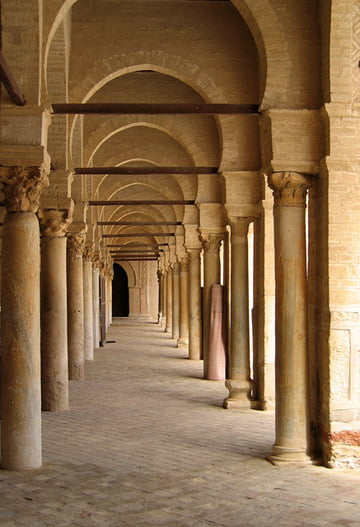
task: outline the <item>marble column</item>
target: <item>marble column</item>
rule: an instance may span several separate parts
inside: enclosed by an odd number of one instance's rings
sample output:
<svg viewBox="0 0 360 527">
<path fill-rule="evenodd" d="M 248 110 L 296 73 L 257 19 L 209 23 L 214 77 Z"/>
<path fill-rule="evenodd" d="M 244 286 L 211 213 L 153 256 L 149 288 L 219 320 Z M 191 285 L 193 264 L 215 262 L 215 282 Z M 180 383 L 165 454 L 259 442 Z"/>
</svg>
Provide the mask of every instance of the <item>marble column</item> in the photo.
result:
<svg viewBox="0 0 360 527">
<path fill-rule="evenodd" d="M 173 305 L 172 298 L 172 280 L 173 276 L 171 266 L 169 266 L 167 272 L 167 282 L 166 286 L 167 290 L 166 299 L 167 304 L 166 311 L 166 325 L 165 332 L 172 333 L 172 309 Z"/>
<path fill-rule="evenodd" d="M 189 256 L 189 326 L 189 359 L 194 360 L 200 360 L 202 347 L 202 335 L 201 288 L 201 264 L 200 260 L 201 248 L 197 248 L 195 249 L 187 249 Z"/>
<path fill-rule="evenodd" d="M 68 211 L 43 209 L 38 214 L 40 221 L 42 235 L 41 240 L 41 371 L 42 407 L 43 411 L 61 411 L 69 409 L 68 372 L 68 337 L 67 314 L 67 284 L 66 261 L 66 248 L 67 240 L 65 235 L 70 220 L 68 215 Z"/>
<path fill-rule="evenodd" d="M 93 293 L 92 289 L 93 285 L 92 267 L 93 247 L 93 243 L 86 243 L 84 252 L 83 265 L 83 282 L 84 304 L 84 356 L 85 360 L 94 360 L 94 340 L 93 317 Z"/>
<path fill-rule="evenodd" d="M 220 284 L 220 254 L 219 256 L 220 245 L 223 238 L 223 233 L 215 233 L 213 234 L 202 234 L 202 239 L 204 247 L 204 281 L 203 304 L 203 348 L 204 370 L 204 378 L 208 378 L 208 344 L 210 320 L 210 298 L 211 286 L 214 284 Z"/>
<path fill-rule="evenodd" d="M 188 347 L 189 341 L 189 297 L 188 293 L 189 273 L 189 261 L 188 256 L 179 258 L 180 272 L 180 313 L 179 334 L 178 347 Z"/>
<path fill-rule="evenodd" d="M 42 463 L 41 440 L 40 324 L 40 242 L 39 223 L 36 215 L 42 188 L 48 184 L 47 169 L 42 167 L 16 167 L 0 167 L 0 177 L 7 212 L 3 221 L 2 242 L 3 257 L 1 298 L 2 314 L 1 334 L 2 350 L 1 385 L 1 465 L 4 470 L 27 470 L 39 468 Z"/>
<path fill-rule="evenodd" d="M 162 320 L 162 326 L 165 331 L 167 316 L 167 272 L 168 271 L 164 270 L 162 276 L 163 276 L 162 283 L 162 289 L 163 293 L 162 302 L 162 311 L 163 315 Z"/>
<path fill-rule="evenodd" d="M 67 288 L 68 300 L 68 349 L 69 371 L 69 378 L 72 380 L 80 380 L 84 379 L 84 307 L 83 280 L 83 255 L 85 243 L 85 234 L 72 234 L 68 235 L 67 266 L 68 284 Z"/>
<path fill-rule="evenodd" d="M 180 263 L 176 262 L 172 264 L 172 305 L 173 303 L 172 310 L 172 339 L 179 339 L 180 329 L 180 273 L 179 264 Z"/>
<path fill-rule="evenodd" d="M 307 334 L 306 259 L 305 210 L 307 189 L 312 185 L 312 177 L 294 173 L 273 173 L 268 180 L 269 186 L 273 189 L 274 201 L 275 278 L 276 312 L 275 326 L 276 330 L 276 354 L 275 361 L 276 395 L 275 419 L 276 435 L 272 453 L 269 459 L 274 463 L 303 463 L 309 461 L 307 449 L 308 443 L 308 409 Z"/>
<path fill-rule="evenodd" d="M 99 287 L 100 289 L 99 280 L 99 264 L 98 257 L 94 256 L 93 259 L 92 278 L 93 282 L 92 286 L 93 300 L 93 337 L 94 347 L 98 349 L 100 342 L 100 308 Z"/>
<path fill-rule="evenodd" d="M 250 378 L 250 337 L 249 314 L 249 285 L 248 262 L 248 233 L 249 225 L 253 218 L 247 217 L 230 217 L 231 237 L 231 328 L 229 362 L 228 373 L 229 377 L 226 381 L 226 386 L 229 391 L 229 395 L 224 401 L 224 408 L 250 408 L 252 382 Z"/>
</svg>

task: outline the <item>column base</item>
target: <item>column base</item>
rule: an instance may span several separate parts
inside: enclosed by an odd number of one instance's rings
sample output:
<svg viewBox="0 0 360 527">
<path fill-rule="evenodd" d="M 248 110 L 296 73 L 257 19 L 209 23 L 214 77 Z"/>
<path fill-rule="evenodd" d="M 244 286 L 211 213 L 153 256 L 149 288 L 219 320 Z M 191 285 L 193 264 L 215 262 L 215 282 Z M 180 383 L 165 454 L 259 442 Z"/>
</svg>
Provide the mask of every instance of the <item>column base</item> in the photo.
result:
<svg viewBox="0 0 360 527">
<path fill-rule="evenodd" d="M 188 342 L 184 340 L 180 339 L 179 339 L 177 343 L 177 347 L 180 348 L 188 348 Z"/>
<path fill-rule="evenodd" d="M 300 449 L 291 448 L 274 445 L 271 455 L 266 456 L 266 459 L 274 465 L 293 464 L 304 465 L 308 465 L 313 464 L 311 458 L 307 455 L 305 451 Z"/>
<path fill-rule="evenodd" d="M 250 409 L 251 405 L 250 394 L 252 386 L 252 380 L 243 380 L 229 379 L 225 381 L 225 385 L 229 392 L 229 397 L 225 398 L 222 406 L 226 409 Z"/>
</svg>

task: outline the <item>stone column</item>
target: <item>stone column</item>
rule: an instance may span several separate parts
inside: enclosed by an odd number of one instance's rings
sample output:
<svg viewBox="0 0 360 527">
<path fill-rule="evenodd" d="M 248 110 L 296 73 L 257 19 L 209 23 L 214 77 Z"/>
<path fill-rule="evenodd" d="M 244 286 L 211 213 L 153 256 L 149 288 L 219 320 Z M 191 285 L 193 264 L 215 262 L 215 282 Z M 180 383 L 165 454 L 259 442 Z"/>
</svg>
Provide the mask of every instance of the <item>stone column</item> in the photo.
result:
<svg viewBox="0 0 360 527">
<path fill-rule="evenodd" d="M 85 241 L 85 235 L 80 233 L 68 235 L 67 267 L 68 277 L 68 326 L 69 378 L 72 380 L 80 380 L 84 379 L 84 305 L 83 280 L 83 256 Z"/>
<path fill-rule="evenodd" d="M 35 213 L 38 209 L 41 189 L 48 184 L 47 169 L 42 167 L 16 167 L 0 167 L 0 175 L 7 213 L 4 219 L 2 235 L 2 247 L 3 251 L 1 300 L 2 312 L 1 336 L 2 348 L 1 387 L 1 465 L 3 469 L 14 470 L 27 470 L 39 468 L 42 463 L 41 440 L 41 395 L 40 366 L 40 244 L 39 223 Z"/>
<path fill-rule="evenodd" d="M 93 337 L 94 347 L 97 348 L 99 347 L 100 339 L 100 308 L 99 287 L 100 289 L 99 280 L 99 260 L 98 255 L 93 255 L 93 259 L 92 278 L 93 282 L 92 286 L 93 298 Z"/>
<path fill-rule="evenodd" d="M 249 408 L 251 395 L 252 382 L 250 378 L 250 343 L 249 320 L 249 286 L 248 263 L 248 231 L 249 225 L 253 218 L 247 217 L 230 217 L 231 237 L 231 328 L 229 362 L 229 377 L 226 382 L 226 386 L 229 391 L 229 396 L 224 401 L 224 408 Z"/>
<path fill-rule="evenodd" d="M 84 252 L 83 267 L 83 282 L 84 304 L 84 356 L 85 360 L 94 360 L 94 339 L 93 316 L 93 293 L 92 289 L 93 285 L 92 267 L 93 247 L 93 243 L 86 243 Z"/>
<path fill-rule="evenodd" d="M 166 283 L 167 290 L 166 299 L 167 303 L 166 312 L 166 325 L 165 332 L 172 333 L 172 309 L 173 305 L 172 300 L 172 276 L 173 278 L 171 266 L 169 266 L 167 272 L 167 285 Z"/>
<path fill-rule="evenodd" d="M 308 429 L 307 342 L 306 258 L 305 211 L 307 190 L 312 184 L 312 177 L 294 173 L 274 173 L 269 178 L 268 182 L 274 193 L 275 281 L 276 307 L 276 349 L 275 366 L 276 388 L 276 436 L 270 460 L 274 463 L 287 462 L 302 463 L 307 461 Z"/>
<path fill-rule="evenodd" d="M 180 329 L 180 284 L 179 265 L 178 261 L 172 264 L 172 339 L 179 339 Z"/>
<path fill-rule="evenodd" d="M 38 214 L 40 220 L 42 237 L 41 242 L 41 374 L 42 396 L 42 410 L 47 411 L 60 411 L 69 409 L 68 374 L 68 337 L 67 314 L 67 286 L 66 263 L 66 231 L 71 218 L 66 210 L 57 210 L 41 209 Z"/>
<path fill-rule="evenodd" d="M 179 334 L 178 347 L 188 347 L 189 341 L 189 298 L 188 291 L 189 273 L 188 256 L 179 258 L 180 270 L 180 315 Z"/>
<path fill-rule="evenodd" d="M 202 335 L 201 288 L 201 265 L 200 258 L 201 248 L 191 249 L 187 249 L 189 256 L 189 299 L 189 359 L 194 360 L 200 360 L 202 347 Z"/>
<path fill-rule="evenodd" d="M 164 271 L 162 271 L 162 321 L 161 325 L 164 329 L 166 325 L 167 311 L 167 273 L 164 269 Z"/>
<path fill-rule="evenodd" d="M 220 284 L 220 260 L 219 251 L 221 242 L 223 238 L 223 233 L 218 233 L 212 234 L 202 234 L 202 238 L 204 246 L 204 285 L 203 308 L 203 348 L 204 370 L 204 378 L 208 378 L 208 343 L 210 319 L 210 292 L 212 284 Z"/>
</svg>

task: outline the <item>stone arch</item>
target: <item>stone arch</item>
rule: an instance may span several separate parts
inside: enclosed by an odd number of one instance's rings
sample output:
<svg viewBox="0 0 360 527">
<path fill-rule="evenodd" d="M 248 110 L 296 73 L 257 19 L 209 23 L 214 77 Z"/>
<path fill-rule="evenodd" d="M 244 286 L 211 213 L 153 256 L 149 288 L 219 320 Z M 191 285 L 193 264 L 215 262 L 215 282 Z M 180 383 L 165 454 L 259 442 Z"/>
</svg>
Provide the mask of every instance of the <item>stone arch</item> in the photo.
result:
<svg viewBox="0 0 360 527">
<path fill-rule="evenodd" d="M 131 286 L 132 288 L 136 286 L 136 276 L 135 271 L 131 263 L 127 262 L 122 262 L 121 265 L 126 273 L 128 277 L 128 285 L 129 289 Z"/>
</svg>

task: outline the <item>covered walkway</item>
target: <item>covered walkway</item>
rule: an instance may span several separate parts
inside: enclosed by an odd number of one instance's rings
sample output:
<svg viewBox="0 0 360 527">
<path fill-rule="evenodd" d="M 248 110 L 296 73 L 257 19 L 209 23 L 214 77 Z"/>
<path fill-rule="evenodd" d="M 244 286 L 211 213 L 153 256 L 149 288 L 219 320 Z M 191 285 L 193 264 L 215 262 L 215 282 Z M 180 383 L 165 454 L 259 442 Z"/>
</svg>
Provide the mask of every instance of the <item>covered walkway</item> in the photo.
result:
<svg viewBox="0 0 360 527">
<path fill-rule="evenodd" d="M 95 361 L 86 361 L 86 381 L 70 381 L 71 411 L 43 413 L 43 437 L 44 467 L 38 471 L 22 472 L 0 471 L 0 527 L 27 526 L 35 527 L 106 526 L 228 527 L 297 526 L 354 526 L 360 524 L 360 477 L 358 471 L 326 469 L 322 467 L 275 467 L 263 459 L 271 450 L 274 434 L 274 414 L 270 412 L 224 410 L 221 405 L 227 394 L 224 383 L 202 380 L 202 363 L 185 359 L 185 351 L 175 347 L 175 343 L 157 324 L 133 322 L 126 319 L 115 319 L 109 331 L 106 347 L 96 352 Z"/>
</svg>

